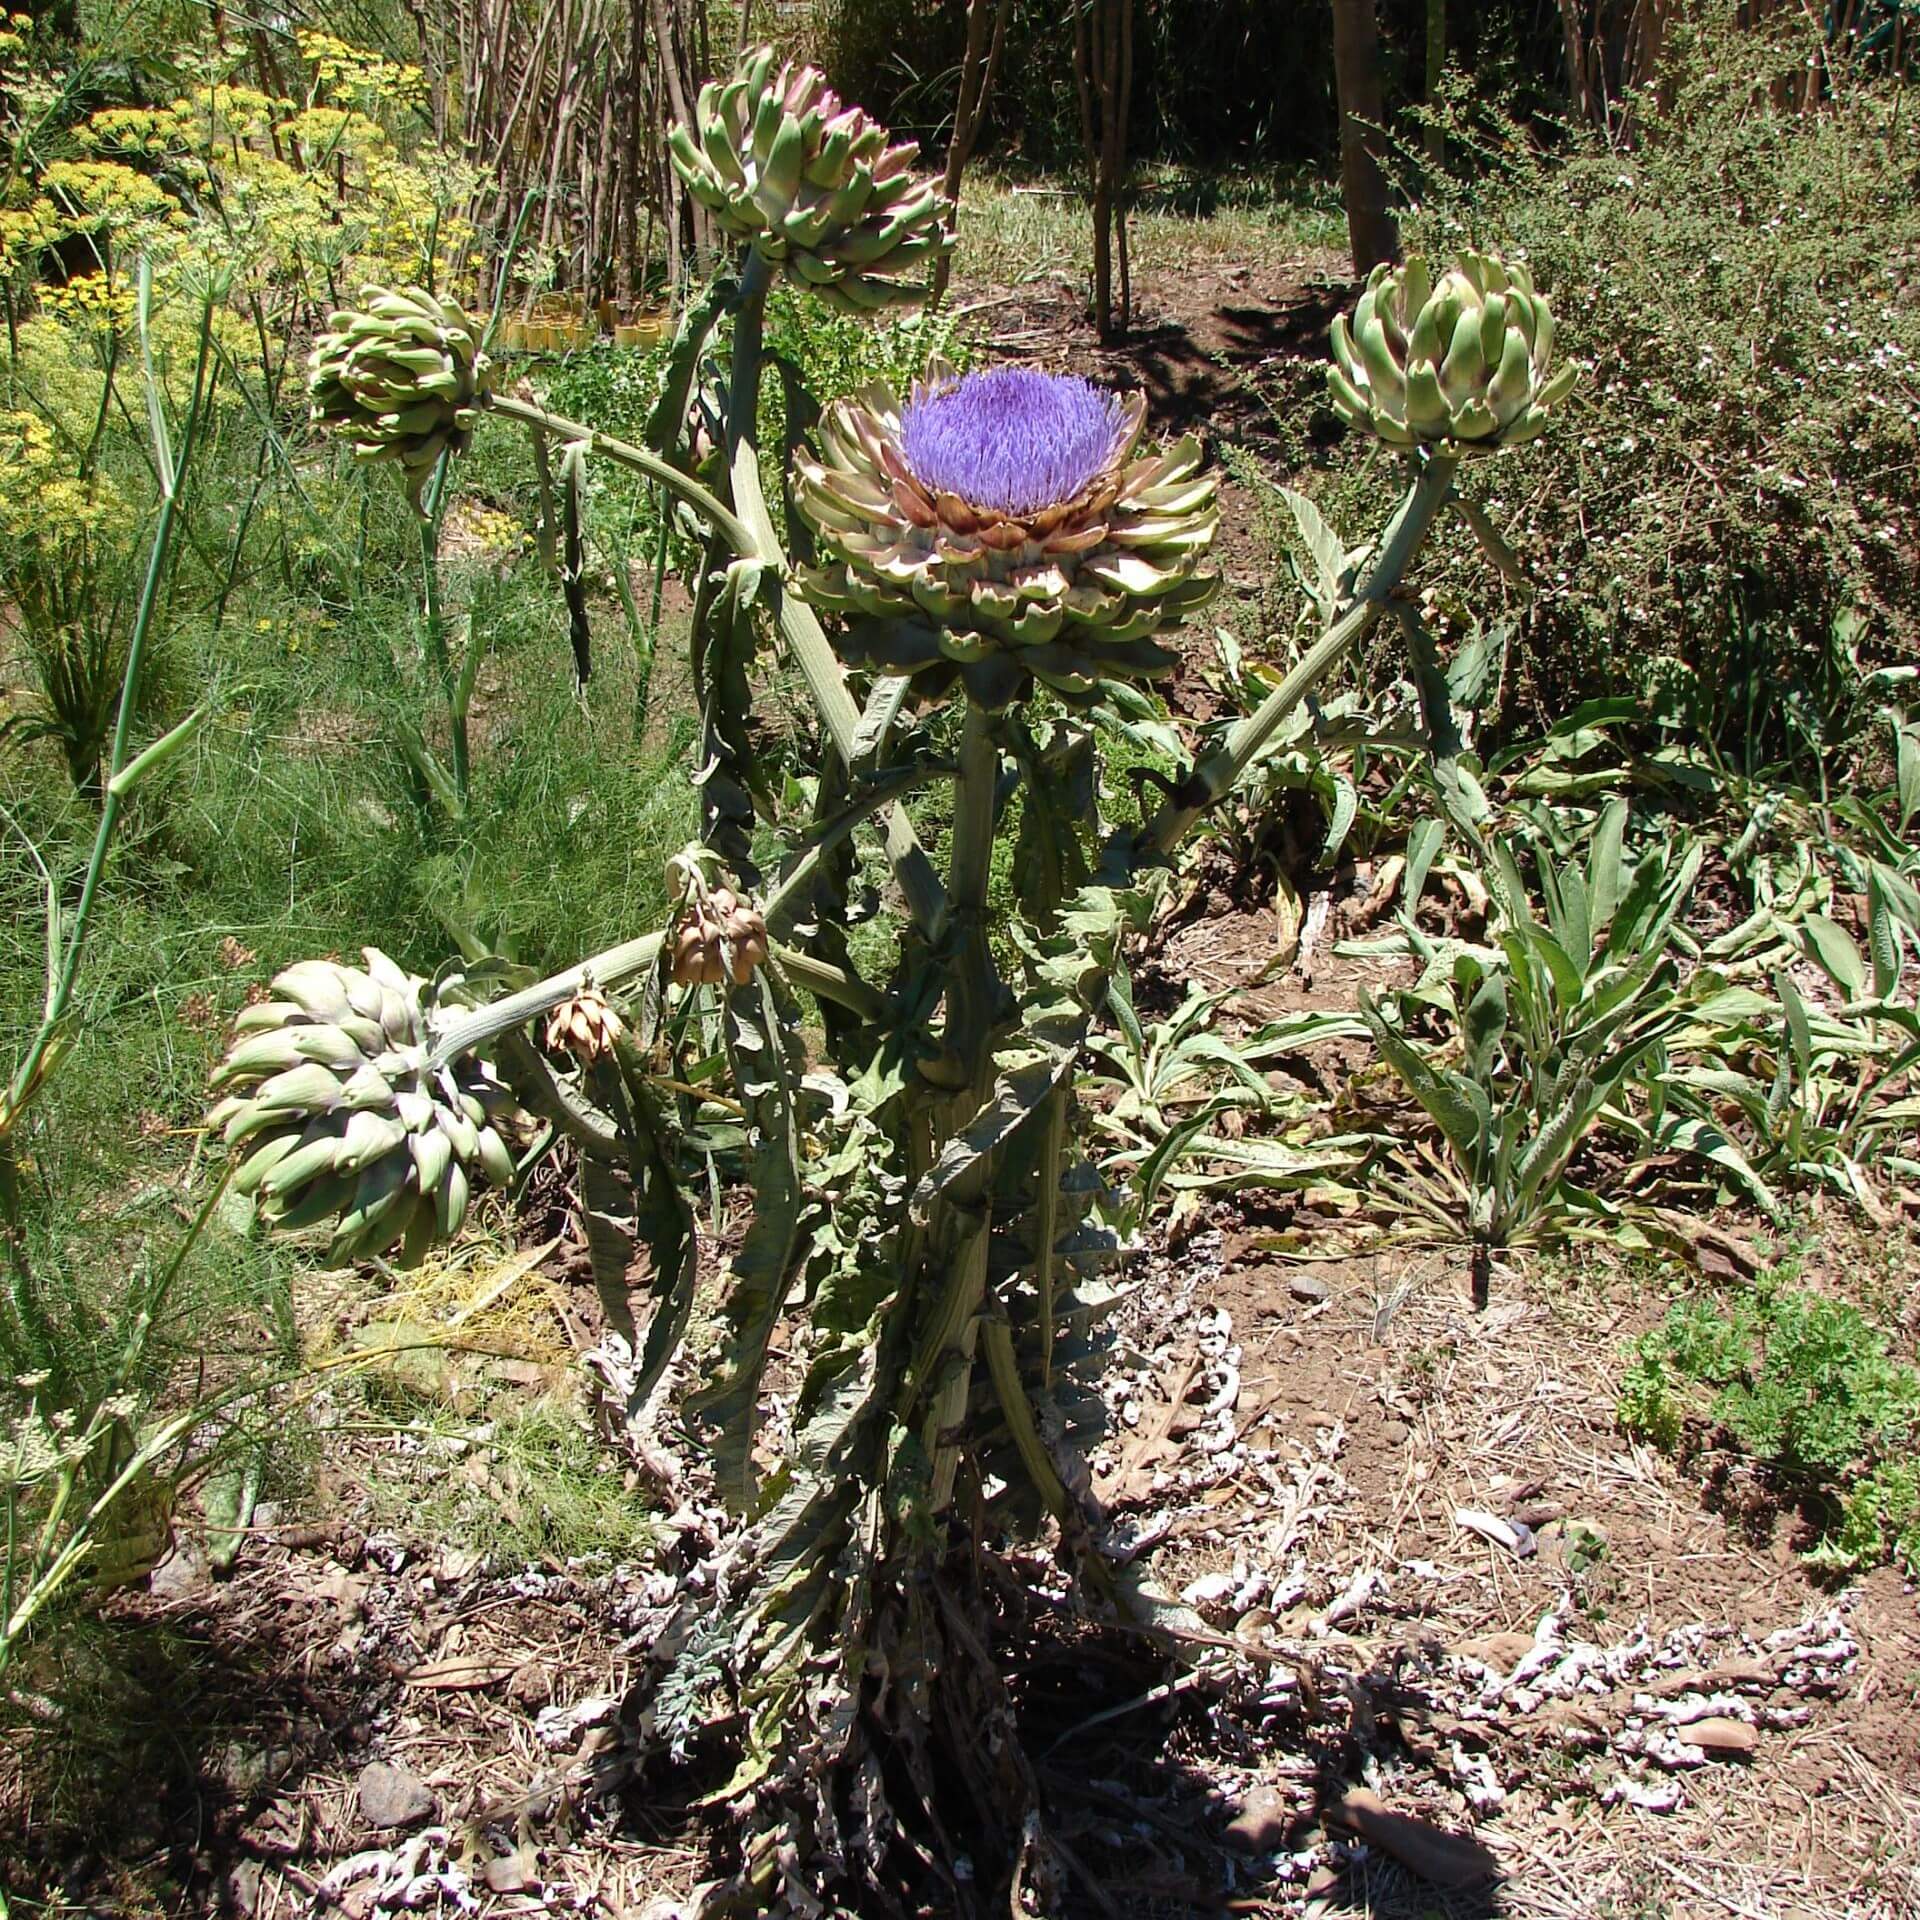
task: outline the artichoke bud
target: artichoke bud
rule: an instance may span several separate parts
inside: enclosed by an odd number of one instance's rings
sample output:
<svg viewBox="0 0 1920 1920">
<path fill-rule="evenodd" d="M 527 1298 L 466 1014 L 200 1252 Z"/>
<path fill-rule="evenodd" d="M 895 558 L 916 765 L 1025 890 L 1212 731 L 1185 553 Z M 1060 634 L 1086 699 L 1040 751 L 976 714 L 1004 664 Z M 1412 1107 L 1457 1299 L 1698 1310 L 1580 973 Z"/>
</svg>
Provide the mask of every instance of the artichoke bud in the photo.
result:
<svg viewBox="0 0 1920 1920">
<path fill-rule="evenodd" d="M 675 983 L 684 986 L 732 983 L 743 986 L 766 960 L 770 951 L 764 915 L 752 901 L 740 898 L 726 885 L 707 890 L 703 882 L 688 885 L 679 922 L 672 935 L 670 972 Z"/>
<path fill-rule="evenodd" d="M 589 982 L 550 1013 L 545 1030 L 545 1043 L 549 1050 L 570 1052 L 588 1065 L 610 1053 L 626 1030 L 620 1016 L 598 987 Z"/>
<path fill-rule="evenodd" d="M 1040 685 L 1081 706 L 1099 698 L 1103 679 L 1153 679 L 1171 670 L 1175 657 L 1151 639 L 1201 606 L 1218 581 L 1202 567 L 1217 524 L 1215 485 L 1192 438 L 1143 456 L 1144 398 L 1112 394 L 1076 378 L 1005 367 L 961 378 L 936 360 L 904 405 L 881 385 L 832 408 L 821 429 L 821 452 L 799 460 L 794 504 L 818 536 L 824 560 L 800 574 L 798 586 L 815 605 L 850 618 L 837 643 L 849 663 L 877 673 L 926 675 L 929 688 L 960 681 L 970 701 L 997 710 Z M 833 297 L 877 297 L 852 280 L 833 290 Z"/>
<path fill-rule="evenodd" d="M 329 1257 L 338 1262 L 399 1249 L 402 1261 L 415 1261 L 463 1220 L 476 1167 L 495 1183 L 513 1176 L 513 1159 L 500 1128 L 515 1121 L 512 1096 L 486 1063 L 470 1055 L 430 1070 L 437 1021 L 421 981 L 369 947 L 364 969 L 320 961 L 299 962 L 273 981 L 273 997 L 242 1011 L 230 1050 L 212 1078 L 227 1094 L 209 1115 L 230 1148 L 243 1150 L 234 1178 L 237 1191 L 254 1196 L 263 1221 L 285 1230 L 332 1224 Z"/>
<path fill-rule="evenodd" d="M 1407 448 L 1436 447 L 1457 456 L 1533 439 L 1578 380 L 1574 366 L 1550 370 L 1555 333 L 1552 315 L 1523 263 L 1509 264 L 1488 253 L 1463 252 L 1437 280 L 1426 260 L 1375 268 L 1350 318 L 1336 318 L 1332 330 L 1333 363 L 1328 369 L 1329 398 L 1340 418 L 1388 443 Z"/>
<path fill-rule="evenodd" d="M 456 304 L 415 287 L 397 291 L 371 287 L 363 290 L 364 310 L 333 315 L 332 329 L 317 339 L 309 361 L 309 394 L 313 418 L 351 440 L 359 459 L 395 461 L 400 467 L 416 507 L 428 476 L 444 452 L 463 453 L 490 391 L 491 365 L 480 347 L 483 328 Z"/>
<path fill-rule="evenodd" d="M 669 137 L 669 157 L 688 191 L 726 232 L 815 289 L 841 294 L 836 304 L 865 310 L 923 296 L 923 286 L 904 277 L 951 246 L 950 207 L 929 185 L 908 175 L 919 148 L 888 145 L 889 135 L 858 108 L 844 107 L 817 69 L 787 65 L 775 72 L 772 49 L 761 48 L 745 58 L 732 81 L 702 89 L 691 128 L 675 128 Z"/>
</svg>

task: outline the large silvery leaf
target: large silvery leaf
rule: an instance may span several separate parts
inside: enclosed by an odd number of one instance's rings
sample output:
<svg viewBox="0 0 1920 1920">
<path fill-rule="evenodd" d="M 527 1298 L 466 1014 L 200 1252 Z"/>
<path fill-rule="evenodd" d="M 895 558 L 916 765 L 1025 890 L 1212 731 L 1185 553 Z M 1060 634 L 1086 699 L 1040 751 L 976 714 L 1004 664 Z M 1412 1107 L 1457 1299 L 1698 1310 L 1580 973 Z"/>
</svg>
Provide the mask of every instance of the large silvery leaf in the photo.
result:
<svg viewBox="0 0 1920 1920">
<path fill-rule="evenodd" d="M 1372 996 L 1363 991 L 1359 997 L 1359 1008 L 1378 1050 L 1442 1133 L 1464 1169 L 1479 1170 L 1491 1129 L 1491 1110 L 1485 1092 L 1459 1075 L 1433 1065 L 1385 1020 Z"/>
</svg>

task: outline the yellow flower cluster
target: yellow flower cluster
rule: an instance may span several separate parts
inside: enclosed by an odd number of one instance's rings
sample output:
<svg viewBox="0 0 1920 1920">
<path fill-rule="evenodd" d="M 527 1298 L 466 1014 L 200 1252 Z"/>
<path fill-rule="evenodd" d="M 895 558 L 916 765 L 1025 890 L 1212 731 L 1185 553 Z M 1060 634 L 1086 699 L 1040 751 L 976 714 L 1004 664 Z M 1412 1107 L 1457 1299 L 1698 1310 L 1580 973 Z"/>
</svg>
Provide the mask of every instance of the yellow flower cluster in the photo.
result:
<svg viewBox="0 0 1920 1920">
<path fill-rule="evenodd" d="M 136 518 L 127 501 L 98 469 L 83 478 L 76 473 L 76 449 L 86 446 L 100 407 L 105 376 L 99 361 L 70 328 L 43 317 L 20 326 L 15 371 L 39 403 L 35 408 L 0 411 L 0 535 L 10 541 L 62 545 L 96 534 L 128 530 Z"/>
<path fill-rule="evenodd" d="M 297 35 L 302 57 L 315 70 L 322 96 L 335 101 L 349 100 L 369 105 L 405 107 L 421 105 L 428 95 L 424 77 L 418 66 L 391 61 L 320 31 L 302 29 Z"/>
<path fill-rule="evenodd" d="M 150 177 L 116 161 L 53 161 L 41 174 L 41 188 L 76 221 L 109 225 L 121 229 L 150 220 L 185 222 L 186 216 L 174 200 Z"/>
<path fill-rule="evenodd" d="M 44 313 L 75 328 L 102 333 L 125 334 L 134 325 L 136 301 L 133 285 L 123 279 L 116 279 L 103 272 L 78 275 L 67 282 L 41 289 L 40 303 Z"/>
<path fill-rule="evenodd" d="M 493 508 L 479 507 L 466 517 L 465 529 L 477 549 L 490 555 L 510 555 L 518 552 L 529 543 L 530 537 L 515 517 Z"/>
<path fill-rule="evenodd" d="M 368 282 L 453 286 L 466 279 L 477 236 L 462 210 L 478 198 L 478 173 L 423 144 L 421 71 L 321 33 L 300 34 L 304 67 L 291 98 L 236 83 L 214 58 L 185 57 L 174 97 L 143 106 L 106 106 L 67 131 L 61 157 L 0 185 L 0 274 L 32 282 L 50 251 L 78 235 L 86 246 L 68 252 L 70 277 L 34 285 L 0 406 L 0 596 L 31 612 L 34 607 L 79 607 L 100 560 L 129 538 L 148 508 L 144 473 L 99 455 L 99 423 L 142 416 L 142 356 L 102 351 L 103 335 L 126 338 L 135 326 L 135 262 L 151 265 L 153 362 L 176 414 L 193 376 L 201 292 L 219 290 L 213 323 L 219 344 L 240 364 L 258 363 L 261 318 L 281 343 L 325 312 L 339 290 Z M 26 16 L 0 13 L 0 140 L 57 106 L 70 79 Z M 228 380 L 215 383 L 215 407 L 239 405 L 239 388 Z M 91 271 L 70 272 L 75 251 L 91 254 Z"/>
</svg>

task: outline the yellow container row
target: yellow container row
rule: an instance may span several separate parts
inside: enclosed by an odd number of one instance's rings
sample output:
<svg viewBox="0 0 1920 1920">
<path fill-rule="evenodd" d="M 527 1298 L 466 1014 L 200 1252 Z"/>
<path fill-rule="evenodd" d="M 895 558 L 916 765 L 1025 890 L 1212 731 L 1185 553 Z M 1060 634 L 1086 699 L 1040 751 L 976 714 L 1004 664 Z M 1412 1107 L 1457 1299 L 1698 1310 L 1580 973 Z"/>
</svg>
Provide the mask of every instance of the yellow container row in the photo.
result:
<svg viewBox="0 0 1920 1920">
<path fill-rule="evenodd" d="M 542 311 L 538 302 L 532 315 L 508 317 L 502 324 L 502 343 L 508 351 L 537 352 L 567 352 L 591 346 L 600 336 L 603 324 L 610 329 L 616 346 L 630 348 L 655 346 L 668 337 L 672 323 L 669 314 L 642 314 L 626 320 L 613 316 L 587 317 L 576 308 L 571 312 Z"/>
</svg>

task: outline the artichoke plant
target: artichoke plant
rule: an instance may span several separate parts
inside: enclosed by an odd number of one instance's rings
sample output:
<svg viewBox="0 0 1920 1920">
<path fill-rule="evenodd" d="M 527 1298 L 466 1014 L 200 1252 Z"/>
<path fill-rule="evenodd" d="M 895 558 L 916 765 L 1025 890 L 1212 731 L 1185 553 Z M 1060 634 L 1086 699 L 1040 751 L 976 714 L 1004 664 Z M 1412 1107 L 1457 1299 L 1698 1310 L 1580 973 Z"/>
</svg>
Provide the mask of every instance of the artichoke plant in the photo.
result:
<svg viewBox="0 0 1920 1920">
<path fill-rule="evenodd" d="M 1493 254 L 1465 252 L 1436 280 L 1429 262 L 1416 256 L 1398 267 L 1376 267 L 1351 319 L 1337 317 L 1331 333 L 1337 362 L 1327 370 L 1332 404 L 1344 420 L 1397 447 L 1440 446 L 1456 453 L 1489 451 L 1535 438 L 1578 380 L 1578 368 L 1570 364 L 1550 373 L 1555 328 L 1552 315 L 1524 263 L 1506 263 Z"/>
<path fill-rule="evenodd" d="M 1145 403 L 1066 376 L 1006 368 L 962 378 L 935 361 L 904 403 L 880 386 L 832 408 L 793 472 L 796 510 L 817 534 L 817 561 L 794 567 L 762 488 L 758 441 L 767 294 L 781 270 L 857 307 L 904 296 L 905 274 L 946 244 L 936 203 L 880 129 L 761 52 L 674 139 L 680 172 L 750 255 L 687 309 L 647 448 L 557 417 L 520 394 L 487 395 L 478 354 L 421 371 L 443 409 L 415 422 L 382 326 L 419 296 L 389 296 L 326 342 L 315 397 L 375 455 L 466 430 L 454 398 L 647 476 L 702 521 L 690 646 L 703 678 L 699 838 L 669 864 L 666 923 L 450 1020 L 390 961 L 295 966 L 241 1023 L 216 1114 L 268 1225 L 338 1223 L 335 1256 L 424 1243 L 455 1224 L 475 1173 L 507 1178 L 503 1087 L 475 1051 L 492 1043 L 519 1096 L 578 1157 L 584 1238 L 604 1299 L 632 1303 L 625 1404 L 644 1408 L 685 1353 L 697 1298 L 716 1308 L 683 1411 L 740 1523 L 661 1637 L 636 1729 L 653 1750 L 678 1754 L 726 1716 L 747 1740 L 754 1769 L 731 1794 L 740 1870 L 695 1902 L 698 1913 L 818 1909 L 845 1891 L 975 1885 L 964 1912 L 1005 1911 L 1041 1826 L 1011 1704 L 994 1669 L 965 1484 L 1006 1489 L 1008 1523 L 1046 1509 L 1063 1544 L 1090 1541 L 1075 1430 L 1104 1404 L 1092 1377 L 1118 1213 L 1087 1153 L 1074 1084 L 1091 1032 L 1113 1010 L 1124 946 L 1153 925 L 1181 837 L 1277 740 L 1297 707 L 1387 612 L 1413 614 L 1404 585 L 1431 529 L 1456 506 L 1485 541 L 1487 521 L 1457 490 L 1461 453 L 1529 435 L 1571 382 L 1548 374 L 1553 326 L 1524 276 L 1473 258 L 1441 282 L 1413 266 L 1368 288 L 1335 387 L 1351 417 L 1424 454 L 1366 562 L 1317 521 L 1324 632 L 1258 708 L 1218 730 L 1148 820 L 1100 835 L 1097 730 L 1002 713 L 1041 685 L 1084 705 L 1108 679 L 1148 679 L 1173 665 L 1158 638 L 1207 601 L 1218 507 L 1195 440 L 1144 450 Z M 760 765 L 750 659 L 776 626 L 819 714 L 822 757 L 779 783 Z M 894 735 L 899 686 L 860 702 L 842 663 L 964 688 L 950 759 Z M 843 1824 L 841 1808 L 901 1752 L 984 1824 L 950 1829 L 932 1804 Z M 847 939 L 855 836 L 870 834 L 897 881 L 898 939 Z M 721 1177 L 749 1204 L 712 1296 L 699 1216 Z M 942 781 L 946 874 L 935 873 L 907 802 Z M 772 1356 L 805 1352 L 776 1444 L 763 1421 Z M 1011 887 L 994 883 L 1020 792 Z M 606 993 L 632 981 L 630 1039 Z M 871 1689 L 877 1660 L 915 1684 Z M 815 608 L 848 616 L 830 643 Z"/>
<path fill-rule="evenodd" d="M 455 302 L 417 288 L 393 289 L 364 288 L 365 309 L 334 313 L 329 330 L 317 338 L 310 358 L 309 395 L 314 419 L 349 436 L 360 459 L 396 462 L 416 503 L 443 451 L 464 452 L 489 390 L 490 363 L 480 347 L 484 329 Z"/>
<path fill-rule="evenodd" d="M 889 132 L 857 107 L 845 107 L 816 68 L 786 63 L 775 72 L 773 49 L 764 46 L 747 55 L 730 81 L 708 83 L 699 95 L 694 127 L 675 126 L 669 137 L 673 164 L 689 191 L 726 232 L 845 311 L 869 311 L 926 297 L 922 272 L 950 248 L 949 207 L 929 181 L 911 171 L 919 149 L 914 143 L 892 144 Z"/>
<path fill-rule="evenodd" d="M 244 1008 L 235 1022 L 235 1040 L 214 1076 L 213 1086 L 229 1090 L 208 1117 L 239 1158 L 233 1182 L 272 1226 L 289 1229 L 331 1222 L 330 1259 L 336 1263 L 400 1248 L 407 1263 L 459 1228 L 477 1175 L 506 1185 L 515 1165 L 499 1125 L 514 1103 L 487 1063 L 469 1054 L 442 1068 L 430 1065 L 434 1029 L 419 979 L 369 947 L 364 970 L 321 960 L 297 962 L 274 979 L 271 998 Z"/>
<path fill-rule="evenodd" d="M 832 409 L 821 427 L 821 456 L 797 459 L 795 501 L 827 552 L 826 563 L 801 574 L 801 589 L 817 606 L 856 617 L 841 645 L 851 664 L 948 680 L 959 674 L 976 704 L 1002 708 L 1039 680 L 1071 701 L 1087 699 L 1102 678 L 1149 679 L 1169 670 L 1175 657 L 1151 638 L 1206 602 L 1218 579 L 1202 565 L 1217 526 L 1216 490 L 1194 438 L 1135 459 L 1146 411 L 1143 395 L 1113 396 L 1076 377 L 1008 367 L 958 378 L 936 359 L 904 407 L 881 385 Z"/>
</svg>

